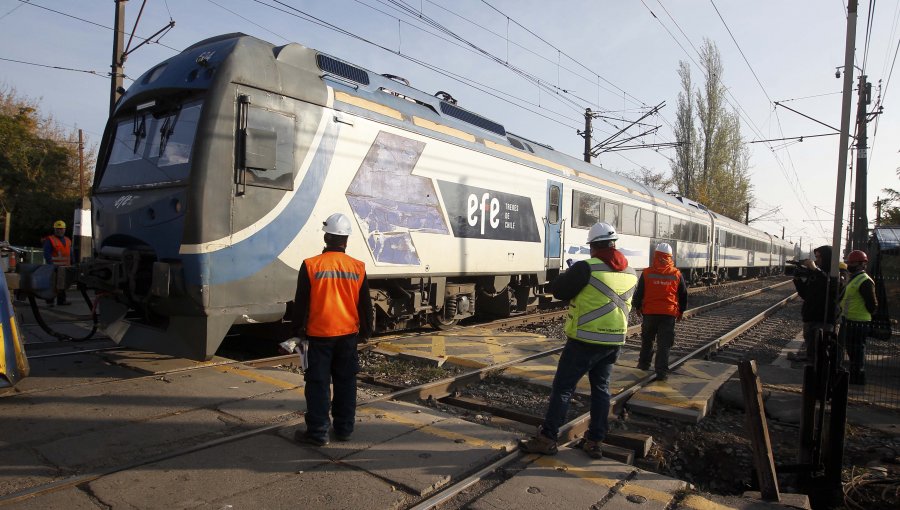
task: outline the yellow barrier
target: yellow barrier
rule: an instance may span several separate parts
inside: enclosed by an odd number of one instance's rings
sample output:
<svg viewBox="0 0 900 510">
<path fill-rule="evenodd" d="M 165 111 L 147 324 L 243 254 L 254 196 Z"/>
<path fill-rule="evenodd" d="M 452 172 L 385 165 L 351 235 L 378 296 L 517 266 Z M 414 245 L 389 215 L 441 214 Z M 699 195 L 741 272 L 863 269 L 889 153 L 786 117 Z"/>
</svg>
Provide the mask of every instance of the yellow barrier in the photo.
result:
<svg viewBox="0 0 900 510">
<path fill-rule="evenodd" d="M 28 375 L 29 367 L 16 322 L 9 291 L 7 285 L 5 275 L 0 275 L 0 388 L 13 386 L 20 380 Z"/>
</svg>

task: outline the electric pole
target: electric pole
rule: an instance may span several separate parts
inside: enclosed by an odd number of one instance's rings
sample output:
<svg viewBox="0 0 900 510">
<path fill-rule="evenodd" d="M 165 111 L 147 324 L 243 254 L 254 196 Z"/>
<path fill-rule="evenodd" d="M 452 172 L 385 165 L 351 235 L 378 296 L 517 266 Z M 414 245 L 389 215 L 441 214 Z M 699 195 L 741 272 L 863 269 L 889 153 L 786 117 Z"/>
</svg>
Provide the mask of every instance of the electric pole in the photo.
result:
<svg viewBox="0 0 900 510">
<path fill-rule="evenodd" d="M 590 108 L 587 108 L 584 115 L 585 117 L 585 129 L 583 134 L 585 139 L 584 152 L 584 161 L 590 163 L 591 159 L 591 139 L 592 121 L 593 115 Z"/>
<path fill-rule="evenodd" d="M 119 90 L 123 87 L 124 80 L 123 65 L 124 42 L 125 4 L 128 0 L 114 0 L 116 5 L 115 9 L 114 30 L 114 37 L 111 70 L 110 115 L 114 112 L 115 106 L 120 96 Z"/>
<path fill-rule="evenodd" d="M 857 133 L 857 158 L 855 199 L 854 200 L 855 205 L 853 219 L 853 233 L 851 249 L 865 251 L 868 237 L 867 202 L 867 125 L 868 119 L 867 106 L 871 100 L 871 84 L 866 81 L 867 75 L 860 75 L 858 86 Z"/>
</svg>

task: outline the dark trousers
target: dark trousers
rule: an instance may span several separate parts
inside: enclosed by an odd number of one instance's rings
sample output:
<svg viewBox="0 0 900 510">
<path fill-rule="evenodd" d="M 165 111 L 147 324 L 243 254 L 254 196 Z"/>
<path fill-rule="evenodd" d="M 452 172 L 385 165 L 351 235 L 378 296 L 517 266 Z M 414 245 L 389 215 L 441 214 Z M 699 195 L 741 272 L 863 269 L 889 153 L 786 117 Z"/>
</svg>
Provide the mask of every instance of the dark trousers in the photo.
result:
<svg viewBox="0 0 900 510">
<path fill-rule="evenodd" d="M 804 341 L 805 354 L 808 360 L 811 362 L 815 360 L 816 347 L 816 338 L 819 330 L 823 330 L 823 334 L 832 332 L 834 329 L 834 325 L 822 322 L 807 321 L 809 322 L 803 322 L 803 329 L 802 329 Z"/>
<path fill-rule="evenodd" d="M 356 376 L 359 370 L 359 361 L 357 349 L 357 337 L 352 335 L 335 338 L 309 338 L 309 346 L 307 355 L 308 367 L 305 373 L 305 386 L 304 390 L 307 406 L 305 417 L 308 435 L 322 439 L 327 438 L 329 427 L 329 405 L 333 418 L 335 434 L 348 437 L 354 429 L 357 387 Z M 335 389 L 332 400 L 330 384 Z"/>
<path fill-rule="evenodd" d="M 569 338 L 564 346 L 553 382 L 550 398 L 541 433 L 553 440 L 558 440 L 559 429 L 565 421 L 570 403 L 578 382 L 587 372 L 591 387 L 590 425 L 585 437 L 595 441 L 603 441 L 608 431 L 608 417 L 610 406 L 609 379 L 615 362 L 620 351 L 621 346 L 605 346 L 586 343 Z"/>
<path fill-rule="evenodd" d="M 850 384 L 865 384 L 865 359 L 866 341 L 870 328 L 870 322 L 854 321 L 843 319 L 841 325 L 838 340 L 840 345 L 846 352 L 850 362 Z"/>
<path fill-rule="evenodd" d="M 639 367 L 649 367 L 654 351 L 654 341 L 656 341 L 656 353 L 654 367 L 657 374 L 666 374 L 668 370 L 668 362 L 670 349 L 674 343 L 676 317 L 669 315 L 652 315 L 643 315 L 641 334 L 641 349 L 638 363 Z"/>
</svg>

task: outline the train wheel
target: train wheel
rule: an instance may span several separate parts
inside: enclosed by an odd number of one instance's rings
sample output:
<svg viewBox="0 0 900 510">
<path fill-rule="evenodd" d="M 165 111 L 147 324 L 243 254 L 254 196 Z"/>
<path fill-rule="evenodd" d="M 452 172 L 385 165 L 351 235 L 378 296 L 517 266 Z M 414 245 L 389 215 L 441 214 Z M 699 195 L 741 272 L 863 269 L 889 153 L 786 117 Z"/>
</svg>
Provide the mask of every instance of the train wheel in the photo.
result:
<svg viewBox="0 0 900 510">
<path fill-rule="evenodd" d="M 428 315 L 428 320 L 431 325 L 435 328 L 440 330 L 449 328 L 457 325 L 459 321 L 458 319 L 446 319 L 444 316 L 445 314 L 443 309 L 439 311 L 432 313 Z"/>
</svg>

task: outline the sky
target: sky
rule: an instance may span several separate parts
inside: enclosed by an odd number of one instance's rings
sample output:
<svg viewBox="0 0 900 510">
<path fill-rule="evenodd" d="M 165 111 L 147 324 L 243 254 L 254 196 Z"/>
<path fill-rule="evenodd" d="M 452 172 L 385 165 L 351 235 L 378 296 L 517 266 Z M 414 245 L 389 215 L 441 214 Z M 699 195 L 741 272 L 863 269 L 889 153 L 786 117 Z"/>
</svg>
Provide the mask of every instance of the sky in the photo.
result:
<svg viewBox="0 0 900 510">
<path fill-rule="evenodd" d="M 680 61 L 689 62 L 695 85 L 704 82 L 697 52 L 705 38 L 715 43 L 721 53 L 729 108 L 740 112 L 742 134 L 748 143 L 754 203 L 750 211 L 751 225 L 808 247 L 831 243 L 836 197 L 843 80 L 835 77 L 836 68 L 843 68 L 847 29 L 847 0 L 635 0 L 629 1 L 593 0 L 131 0 L 126 3 L 126 32 L 131 33 L 144 3 L 131 48 L 175 20 L 175 26 L 158 41 L 133 50 L 125 61 L 126 87 L 146 70 L 205 37 L 240 31 L 278 45 L 295 41 L 376 72 L 401 76 L 425 92 L 448 91 L 461 106 L 503 124 L 507 130 L 581 159 L 583 151 L 584 108 L 605 112 L 606 120 L 595 120 L 594 140 L 605 138 L 661 102 L 666 106 L 643 122 L 660 129 L 637 140 L 645 144 L 672 142 L 680 82 L 677 72 Z M 65 129 L 83 129 L 89 144 L 99 144 L 109 109 L 109 80 L 115 5 L 112 0 L 0 0 L 0 85 L 40 102 L 42 113 L 51 115 Z M 900 80 L 890 81 L 900 42 L 900 0 L 860 0 L 854 59 L 872 85 L 872 109 L 880 96 L 884 112 L 868 125 L 868 218 L 875 219 L 874 202 L 884 188 L 900 189 L 900 115 L 891 107 L 900 100 Z M 642 168 L 669 174 L 674 150 L 645 148 L 604 154 L 593 161 L 612 171 L 635 172 Z M 846 225 L 854 180 L 849 174 L 842 216 Z M 851 116 L 856 117 L 858 70 L 854 70 Z M 848 160 L 855 170 L 855 151 Z M 809 138 L 767 141 L 801 136 Z"/>
</svg>

